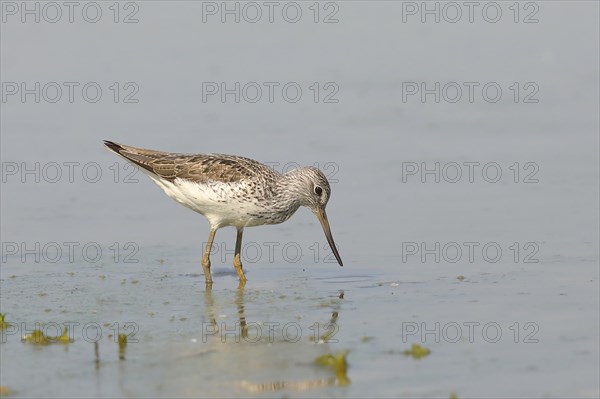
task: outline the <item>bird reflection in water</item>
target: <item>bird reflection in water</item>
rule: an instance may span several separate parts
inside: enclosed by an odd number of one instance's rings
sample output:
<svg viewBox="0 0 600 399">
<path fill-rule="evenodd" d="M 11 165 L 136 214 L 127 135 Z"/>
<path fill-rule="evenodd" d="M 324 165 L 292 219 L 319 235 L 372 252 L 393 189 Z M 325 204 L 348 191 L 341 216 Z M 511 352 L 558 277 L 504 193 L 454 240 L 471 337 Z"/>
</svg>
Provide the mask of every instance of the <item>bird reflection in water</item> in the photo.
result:
<svg viewBox="0 0 600 399">
<path fill-rule="evenodd" d="M 325 370 L 330 374 L 332 369 L 336 375 L 313 379 L 299 379 L 287 378 L 260 382 L 261 377 L 256 377 L 259 381 L 253 381 L 249 378 L 230 381 L 243 390 L 251 393 L 266 392 L 274 392 L 282 390 L 305 391 L 340 385 L 347 385 L 349 381 L 344 372 L 342 378 L 332 367 L 324 368 L 318 360 L 330 354 L 322 355 L 327 351 L 328 343 L 337 342 L 333 337 L 339 330 L 338 322 L 340 308 L 339 303 L 332 306 L 330 319 L 326 322 L 318 323 L 320 331 L 316 331 L 308 338 L 314 342 L 319 342 L 325 344 L 312 347 L 308 350 L 298 352 L 296 347 L 287 345 L 277 346 L 277 355 L 273 362 L 279 365 L 273 376 L 288 366 L 280 366 L 287 363 L 286 356 L 306 358 L 299 363 L 303 369 L 298 371 L 312 373 L 312 366 Z M 234 334 L 224 324 L 216 322 L 222 310 L 217 304 L 219 300 L 217 295 L 220 291 L 213 293 L 212 286 L 207 285 L 204 294 L 206 313 L 206 320 L 209 324 L 208 340 L 213 342 L 213 355 L 226 358 L 230 349 L 234 349 L 238 356 L 246 357 L 253 352 L 252 359 L 264 359 L 264 356 L 257 356 L 254 350 L 272 355 L 270 344 L 279 344 L 269 339 L 256 339 L 254 331 L 260 322 L 248 321 L 245 312 L 248 298 L 243 284 L 241 282 L 235 293 L 234 302 L 237 309 L 236 318 L 235 340 L 228 339 Z M 262 374 L 266 371 L 269 375 L 268 369 L 261 372 L 261 367 L 265 367 L 264 360 L 247 369 Z M 335 296 L 337 301 L 342 301 L 344 297 L 344 291 L 339 291 Z M 252 345 L 243 350 L 230 344 Z M 307 352 L 316 352 L 306 359 Z M 253 360 L 245 359 L 252 364 Z"/>
</svg>

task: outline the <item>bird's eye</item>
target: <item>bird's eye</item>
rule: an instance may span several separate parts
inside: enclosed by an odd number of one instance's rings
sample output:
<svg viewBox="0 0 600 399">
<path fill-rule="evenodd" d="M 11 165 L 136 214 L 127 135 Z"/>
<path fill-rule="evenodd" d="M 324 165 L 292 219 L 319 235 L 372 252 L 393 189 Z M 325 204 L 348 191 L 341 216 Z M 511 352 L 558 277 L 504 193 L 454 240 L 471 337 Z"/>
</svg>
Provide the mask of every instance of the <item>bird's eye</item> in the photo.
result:
<svg viewBox="0 0 600 399">
<path fill-rule="evenodd" d="M 322 193 L 322 188 L 318 186 L 315 186 L 314 191 L 316 195 L 320 196 Z"/>
</svg>

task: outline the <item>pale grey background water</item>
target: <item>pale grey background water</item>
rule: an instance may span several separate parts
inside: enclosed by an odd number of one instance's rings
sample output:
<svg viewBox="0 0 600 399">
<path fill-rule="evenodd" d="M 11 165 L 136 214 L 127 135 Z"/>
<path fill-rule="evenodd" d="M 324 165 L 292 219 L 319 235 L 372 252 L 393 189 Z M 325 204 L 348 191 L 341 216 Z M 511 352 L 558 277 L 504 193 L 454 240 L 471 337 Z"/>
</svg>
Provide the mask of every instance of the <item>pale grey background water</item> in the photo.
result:
<svg viewBox="0 0 600 399">
<path fill-rule="evenodd" d="M 0 343 L 0 383 L 16 397 L 47 396 L 253 396 L 252 384 L 330 379 L 332 374 L 313 365 L 315 356 L 348 349 L 350 386 L 266 392 L 263 396 L 296 396 L 481 397 L 599 396 L 598 147 L 599 116 L 598 3 L 589 1 L 520 2 L 517 24 L 513 2 L 498 2 L 503 15 L 497 23 L 487 22 L 481 13 L 487 2 L 479 3 L 470 24 L 466 7 L 459 22 L 449 23 L 453 10 L 446 8 L 439 23 L 402 12 L 422 3 L 375 1 L 320 3 L 319 23 L 314 23 L 314 2 L 298 2 L 303 13 L 299 23 L 285 22 L 278 7 L 270 24 L 266 13 L 258 23 L 220 21 L 219 16 L 203 15 L 203 3 L 155 1 L 120 4 L 119 22 L 133 10 L 138 23 L 115 23 L 113 2 L 99 2 L 103 17 L 96 23 L 87 23 L 80 12 L 87 3 L 79 3 L 70 24 L 66 7 L 59 22 L 47 22 L 56 14 L 39 2 L 42 21 L 21 20 L 21 3 L 3 2 L 1 36 L 1 102 L 2 216 L 1 312 L 18 324 L 79 322 L 72 345 L 36 347 L 20 343 L 21 328 Z M 219 230 L 213 264 L 217 280 L 211 294 L 205 292 L 199 261 L 208 222 L 170 200 L 141 173 L 125 184 L 125 163 L 102 148 L 101 139 L 168 151 L 233 153 L 273 163 L 319 164 L 334 180 L 328 213 L 345 268 L 329 262 L 323 234 L 313 215 L 303 209 L 285 224 L 246 230 L 245 250 L 248 285 L 238 292 L 232 265 L 233 229 Z M 299 102 L 286 102 L 278 90 L 272 103 L 265 97 L 256 103 L 211 97 L 203 103 L 203 82 L 297 82 L 304 91 Z M 412 163 L 433 167 L 435 163 L 496 162 L 503 172 L 499 183 L 487 183 L 478 167 L 471 184 L 466 175 L 457 183 L 402 175 Z M 232 329 L 241 316 L 249 323 L 280 323 L 274 341 L 236 343 L 232 334 L 224 343 L 203 333 L 203 324 L 213 317 Z M 464 97 L 456 103 L 412 96 L 403 102 L 403 86 L 422 83 L 479 82 L 472 104 Z M 137 324 L 139 342 L 128 344 L 126 360 L 119 361 L 110 325 Z M 54 92 L 25 96 L 6 94 L 24 81 L 29 87 L 56 82 L 64 89 L 61 101 L 48 103 Z M 315 344 L 310 339 L 314 323 L 327 323 L 337 311 L 337 343 Z M 80 330 L 87 322 L 101 325 L 100 366 L 95 368 L 93 346 Z M 104 90 L 98 103 L 84 101 L 79 88 L 92 81 Z M 483 100 L 480 87 L 491 81 L 502 87 L 502 98 L 494 103 Z M 413 242 L 433 249 L 438 241 L 440 258 L 406 254 Z M 401 354 L 416 342 L 432 350 L 430 356 L 417 361 Z M 281 338 L 281 327 L 293 322 L 303 330 L 297 343 Z M 488 242 L 503 249 L 497 262 L 486 261 L 480 250 Z M 323 103 L 328 81 L 338 87 L 337 103 Z M 459 243 L 463 256 L 452 264 L 453 253 L 440 250 L 447 243 Z M 97 244 L 104 250 L 95 263 L 80 248 Z M 34 247 L 40 244 L 40 262 L 12 246 Z M 94 184 L 94 164 L 83 178 L 82 167 L 95 161 L 101 169 L 102 177 Z M 411 327 L 434 330 L 439 324 L 440 336 L 407 333 Z M 79 82 L 72 104 L 63 82 Z M 40 179 L 20 172 L 40 162 Z M 494 330 L 482 333 L 483 325 L 497 326 L 503 335 L 493 344 Z M 310 85 L 319 82 L 321 100 L 315 103 Z M 465 242 L 479 243 L 472 263 Z M 54 184 L 53 162 L 62 165 L 62 175 Z M 122 101 L 135 86 L 137 104 Z M 335 10 L 338 23 L 323 23 L 324 17 Z M 524 183 L 527 174 L 537 168 L 536 182 Z M 523 102 L 535 86 L 537 103 Z M 54 261 L 53 243 L 63 248 L 62 256 Z M 465 323 L 478 323 L 471 341 Z M 516 102 L 510 87 L 516 81 L 521 89 Z M 65 162 L 76 162 L 71 183 Z M 462 339 L 454 342 L 454 325 L 461 326 Z M 78 243 L 71 260 L 66 242 Z M 119 102 L 114 100 L 114 81 L 120 85 Z M 521 170 L 515 184 L 513 163 Z M 123 261 L 133 251 L 134 264 Z M 538 23 L 522 23 L 528 15 Z"/>
</svg>

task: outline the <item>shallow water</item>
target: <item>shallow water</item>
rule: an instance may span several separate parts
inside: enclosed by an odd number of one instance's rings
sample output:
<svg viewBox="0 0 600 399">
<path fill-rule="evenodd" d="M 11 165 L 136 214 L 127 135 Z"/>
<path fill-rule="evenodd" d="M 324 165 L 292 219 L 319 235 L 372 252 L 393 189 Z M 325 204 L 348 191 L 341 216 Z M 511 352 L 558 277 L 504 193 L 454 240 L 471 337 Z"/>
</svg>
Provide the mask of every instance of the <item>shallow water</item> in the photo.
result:
<svg viewBox="0 0 600 399">
<path fill-rule="evenodd" d="M 573 329 L 573 324 L 593 313 L 594 304 L 583 305 L 597 290 L 592 280 L 573 291 L 563 281 L 527 287 L 527 282 L 536 279 L 536 272 L 504 264 L 501 274 L 480 264 L 460 282 L 455 276 L 465 268 L 406 267 L 405 278 L 375 266 L 366 273 L 341 275 L 337 269 L 308 271 L 293 267 L 258 267 L 248 270 L 249 285 L 240 291 L 233 275 L 217 268 L 215 288 L 206 291 L 200 276 L 168 260 L 161 264 L 152 261 L 122 270 L 117 266 L 71 266 L 74 275 L 38 269 L 5 268 L 3 274 L 16 273 L 4 281 L 3 296 L 17 298 L 5 312 L 27 322 L 60 320 L 75 323 L 73 344 L 38 347 L 21 343 L 17 335 L 7 335 L 3 346 L 3 379 L 30 396 L 75 396 L 83 392 L 88 396 L 253 396 L 263 389 L 266 396 L 362 396 L 377 391 L 380 396 L 446 396 L 455 391 L 466 397 L 500 389 L 507 395 L 594 395 L 583 388 L 594 379 L 595 338 L 589 331 Z M 349 348 L 348 388 L 336 386 L 333 373 L 314 364 L 316 356 Z M 124 360 L 119 360 L 113 323 L 137 342 L 128 343 Z M 431 350 L 431 355 L 417 361 L 401 353 L 416 341 Z M 333 317 L 336 327 L 330 343 L 314 343 L 315 334 L 323 335 Z M 586 272 L 576 267 L 570 275 L 574 281 L 586 279 Z M 99 365 L 95 363 L 93 342 L 99 340 Z M 503 387 L 498 382 L 508 380 L 520 384 Z M 243 336 L 241 322 L 245 322 L 249 335 Z M 212 320 L 221 328 L 218 333 L 213 329 Z M 556 268 L 546 267 L 548 273 L 556 272 Z M 520 323 L 517 337 L 514 322 Z M 97 339 L 98 327 L 104 337 Z M 558 312 L 545 313 L 549 307 Z"/>
<path fill-rule="evenodd" d="M 539 24 L 512 23 L 510 4 L 501 3 L 506 18 L 499 22 L 420 23 L 419 18 L 402 22 L 402 2 L 339 2 L 338 24 L 291 23 L 202 23 L 201 3 L 140 2 L 137 24 L 91 23 L 22 23 L 9 19 L 2 26 L 2 82 L 98 82 L 104 90 L 102 101 L 23 102 L 10 96 L 2 105 L 1 144 L 2 158 L 0 308 L 11 326 L 2 333 L 0 385 L 15 397 L 255 397 L 451 397 L 599 397 L 598 146 L 598 4 L 593 2 L 537 2 Z M 183 152 L 222 152 L 249 156 L 283 170 L 296 164 L 321 166 L 333 183 L 328 215 L 345 267 L 336 265 L 316 218 L 304 209 L 283 225 L 246 229 L 243 254 L 249 282 L 240 290 L 232 264 L 235 233 L 231 228 L 218 231 L 212 260 L 215 284 L 207 291 L 199 260 L 208 232 L 208 222 L 167 198 L 148 180 L 102 148 L 102 138 L 137 146 Z M 242 82 L 298 82 L 305 90 L 301 102 L 202 102 L 202 82 Z M 505 92 L 500 102 L 402 100 L 403 82 L 498 82 Z M 52 336 L 56 327 L 72 322 L 74 343 L 42 346 L 20 342 L 39 323 Z M 347 350 L 349 386 L 341 386 L 333 370 L 314 364 L 317 356 Z M 337 83 L 339 103 L 312 102 L 311 83 Z M 539 103 L 514 102 L 510 86 L 514 82 L 537 84 Z M 110 84 L 136 82 L 138 103 L 113 102 Z M 419 360 L 403 354 L 416 342 L 432 352 Z M 102 175 L 96 183 L 90 174 L 80 174 L 88 162 L 97 162 Z M 412 167 L 433 168 L 439 163 L 440 176 L 411 174 Z M 52 161 L 61 165 L 62 176 L 54 184 L 49 176 Z M 115 334 L 129 334 L 121 360 Z M 71 182 L 64 162 L 78 162 Z M 471 183 L 465 162 L 478 162 Z M 461 166 L 462 178 L 452 184 L 454 164 Z M 498 167 L 503 174 L 497 183 L 489 183 Z M 40 162 L 40 173 L 23 174 Z M 305 15 L 312 16 L 309 3 L 301 3 Z M 482 175 L 483 165 L 492 165 L 489 174 Z M 103 15 L 113 16 L 106 2 Z"/>
</svg>

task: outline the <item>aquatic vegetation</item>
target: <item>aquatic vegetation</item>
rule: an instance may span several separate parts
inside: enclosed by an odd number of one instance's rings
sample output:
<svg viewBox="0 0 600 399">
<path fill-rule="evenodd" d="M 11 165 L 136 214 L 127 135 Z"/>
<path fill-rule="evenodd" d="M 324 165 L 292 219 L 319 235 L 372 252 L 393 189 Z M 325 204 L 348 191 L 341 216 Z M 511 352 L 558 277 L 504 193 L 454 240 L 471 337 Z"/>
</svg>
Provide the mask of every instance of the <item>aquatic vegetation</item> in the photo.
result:
<svg viewBox="0 0 600 399">
<path fill-rule="evenodd" d="M 26 334 L 28 335 L 23 336 L 22 341 L 28 343 L 38 344 L 42 345 L 46 345 L 50 343 L 50 340 L 45 336 L 41 330 L 35 330 L 30 334 Z"/>
<path fill-rule="evenodd" d="M 128 342 L 126 334 L 121 333 L 119 334 L 118 335 L 119 357 L 120 360 L 125 360 L 125 350 Z"/>
<path fill-rule="evenodd" d="M 330 354 L 321 355 L 315 359 L 315 363 L 321 366 L 327 367 L 331 368 L 334 372 L 336 376 L 339 386 L 345 386 L 350 384 L 350 381 L 347 376 L 347 363 L 346 358 L 348 351 L 340 351 L 334 355 Z"/>
<path fill-rule="evenodd" d="M 67 327 L 65 327 L 61 336 L 55 337 L 50 337 L 46 335 L 40 330 L 33 330 L 31 334 L 24 335 L 21 341 L 26 343 L 38 345 L 46 345 L 54 343 L 60 343 L 67 344 L 72 342 L 69 336 Z"/>
<path fill-rule="evenodd" d="M 65 327 L 61 336 L 57 338 L 57 341 L 61 343 L 67 344 L 71 342 L 72 342 L 69 336 L 67 327 Z"/>
<path fill-rule="evenodd" d="M 9 325 L 9 323 L 6 323 L 5 320 L 5 314 L 0 313 L 0 330 L 2 330 L 6 329 Z"/>
<path fill-rule="evenodd" d="M 417 344 L 412 344 L 411 349 L 409 350 L 404 350 L 403 353 L 406 356 L 410 356 L 414 358 L 415 359 L 420 359 L 429 355 L 430 354 L 430 350 Z"/>
</svg>

